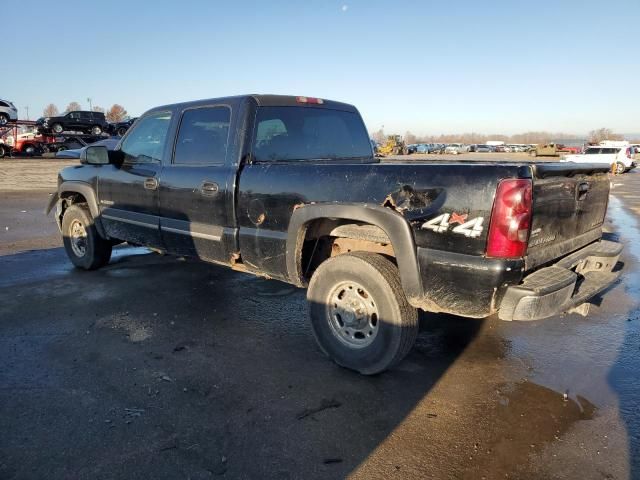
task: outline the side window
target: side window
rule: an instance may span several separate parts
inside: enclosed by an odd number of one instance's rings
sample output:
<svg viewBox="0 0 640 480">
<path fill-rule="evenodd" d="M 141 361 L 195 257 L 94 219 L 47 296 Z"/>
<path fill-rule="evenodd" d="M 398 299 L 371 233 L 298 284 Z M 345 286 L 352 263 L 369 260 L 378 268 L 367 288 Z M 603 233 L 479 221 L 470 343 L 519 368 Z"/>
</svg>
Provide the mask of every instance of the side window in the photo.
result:
<svg viewBox="0 0 640 480">
<path fill-rule="evenodd" d="M 72 120 L 77 120 L 80 118 L 80 114 L 77 112 L 72 112 L 68 114 L 67 117 Z"/>
<path fill-rule="evenodd" d="M 187 110 L 183 114 L 175 147 L 173 164 L 185 165 L 220 165 L 225 163 L 228 141 L 231 111 L 228 107 L 207 107 Z"/>
<path fill-rule="evenodd" d="M 142 163 L 161 162 L 171 118 L 171 112 L 156 112 L 141 119 L 133 130 L 131 130 L 122 143 L 120 150 L 124 153 L 124 161 L 128 163 Z"/>
<path fill-rule="evenodd" d="M 8 107 L 10 106 L 6 103 L 2 101 L 0 101 L 0 107 Z"/>
</svg>

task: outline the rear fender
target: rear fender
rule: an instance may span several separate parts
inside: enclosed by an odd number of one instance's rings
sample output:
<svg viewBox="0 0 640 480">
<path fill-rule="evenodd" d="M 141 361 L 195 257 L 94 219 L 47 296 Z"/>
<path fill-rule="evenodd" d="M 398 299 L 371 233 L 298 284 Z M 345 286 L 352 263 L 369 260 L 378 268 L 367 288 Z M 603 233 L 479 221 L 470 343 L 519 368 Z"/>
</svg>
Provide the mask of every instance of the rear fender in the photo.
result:
<svg viewBox="0 0 640 480">
<path fill-rule="evenodd" d="M 286 249 L 287 271 L 289 279 L 292 283 L 300 287 L 306 287 L 306 282 L 303 275 L 301 263 L 302 248 L 307 228 L 314 220 L 327 218 L 369 223 L 382 229 L 390 240 L 395 253 L 403 288 L 408 300 L 413 304 L 417 303 L 422 296 L 422 291 L 417 253 L 413 234 L 407 221 L 398 213 L 382 206 L 363 204 L 310 204 L 300 206 L 294 210 L 289 224 Z"/>
</svg>

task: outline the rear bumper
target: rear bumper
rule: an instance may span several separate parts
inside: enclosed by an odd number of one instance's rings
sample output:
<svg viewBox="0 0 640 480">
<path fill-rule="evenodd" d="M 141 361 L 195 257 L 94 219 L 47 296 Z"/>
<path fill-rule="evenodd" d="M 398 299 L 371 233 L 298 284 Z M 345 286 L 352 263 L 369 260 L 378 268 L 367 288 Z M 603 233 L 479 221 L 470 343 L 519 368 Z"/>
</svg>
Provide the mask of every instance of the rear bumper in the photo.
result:
<svg viewBox="0 0 640 480">
<path fill-rule="evenodd" d="M 601 240 L 585 247 L 563 258 L 554 265 L 540 269 L 525 277 L 520 284 L 508 287 L 501 301 L 498 313 L 499 318 L 503 320 L 537 320 L 563 313 L 585 302 L 608 287 L 618 279 L 620 272 L 614 270 L 622 250 L 622 244 L 616 242 Z"/>
</svg>

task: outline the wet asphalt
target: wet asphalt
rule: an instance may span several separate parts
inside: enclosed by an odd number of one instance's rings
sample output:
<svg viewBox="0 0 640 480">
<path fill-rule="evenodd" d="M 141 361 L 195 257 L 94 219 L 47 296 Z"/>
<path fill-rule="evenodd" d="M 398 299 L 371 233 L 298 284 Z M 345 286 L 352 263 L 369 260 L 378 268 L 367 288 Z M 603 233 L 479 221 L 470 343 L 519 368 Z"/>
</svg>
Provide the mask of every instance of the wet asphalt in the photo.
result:
<svg viewBox="0 0 640 480">
<path fill-rule="evenodd" d="M 626 243 L 622 280 L 596 300 L 587 318 L 573 314 L 531 323 L 472 320 L 445 315 L 423 315 L 417 345 L 401 365 L 377 377 L 365 377 L 333 365 L 316 347 L 308 323 L 304 292 L 289 285 L 187 260 L 154 254 L 140 248 L 118 247 L 110 265 L 96 272 L 75 271 L 67 260 L 52 220 L 41 213 L 48 196 L 44 190 L 0 192 L 0 479 L 12 479 L 345 478 L 560 478 L 613 479 L 640 478 L 640 309 L 640 171 L 614 178 L 607 224 L 608 235 Z"/>
</svg>

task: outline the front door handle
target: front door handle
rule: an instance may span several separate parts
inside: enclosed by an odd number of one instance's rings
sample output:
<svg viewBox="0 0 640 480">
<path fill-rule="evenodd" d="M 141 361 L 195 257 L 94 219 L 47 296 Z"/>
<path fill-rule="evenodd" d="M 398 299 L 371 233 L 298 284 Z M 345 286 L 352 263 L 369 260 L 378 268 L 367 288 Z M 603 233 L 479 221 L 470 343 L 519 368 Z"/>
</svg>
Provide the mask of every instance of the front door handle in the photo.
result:
<svg viewBox="0 0 640 480">
<path fill-rule="evenodd" d="M 151 178 L 146 178 L 144 181 L 144 188 L 148 190 L 156 190 L 158 187 L 158 180 L 153 177 L 149 177 Z"/>
<path fill-rule="evenodd" d="M 201 186 L 200 191 L 201 194 L 205 196 L 215 196 L 217 193 L 219 189 L 218 184 L 214 182 L 210 181 L 204 181 Z"/>
</svg>

